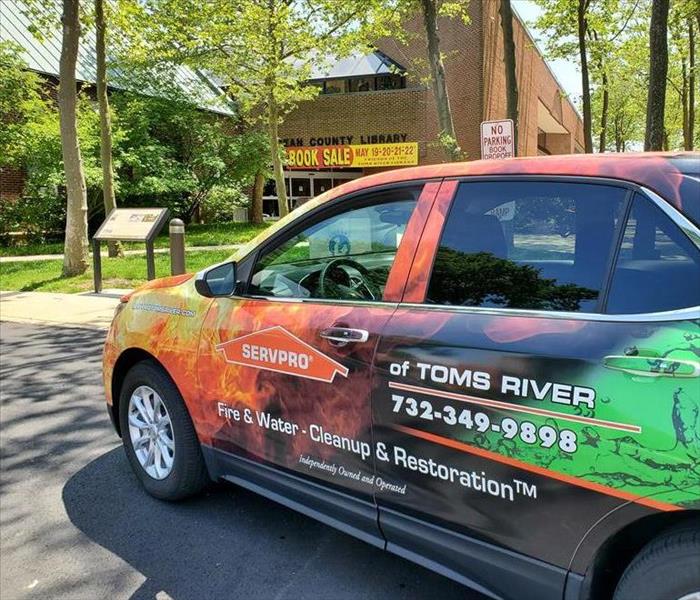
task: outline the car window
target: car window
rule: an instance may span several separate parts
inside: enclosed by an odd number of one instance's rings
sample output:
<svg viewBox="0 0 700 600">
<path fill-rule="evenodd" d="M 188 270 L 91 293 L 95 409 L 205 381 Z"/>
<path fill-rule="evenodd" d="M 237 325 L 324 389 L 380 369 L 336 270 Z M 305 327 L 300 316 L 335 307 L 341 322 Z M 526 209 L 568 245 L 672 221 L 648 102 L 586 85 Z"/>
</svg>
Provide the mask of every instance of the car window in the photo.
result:
<svg viewBox="0 0 700 600">
<path fill-rule="evenodd" d="M 352 201 L 355 208 L 315 222 L 270 249 L 259 257 L 254 267 L 249 290 L 249 294 L 288 298 L 310 298 L 356 300 L 380 300 L 399 245 L 417 201 L 420 188 L 403 188 Z"/>
<path fill-rule="evenodd" d="M 629 314 L 664 311 L 700 305 L 700 251 L 684 233 L 672 221 L 668 216 L 649 199 L 636 194 L 633 202 L 632 209 L 625 228 L 607 302 L 607 312 L 615 314 Z"/>
<path fill-rule="evenodd" d="M 481 307 L 592 312 L 596 310 L 619 220 L 627 193 L 626 189 L 593 184 L 530 181 L 462 183 L 453 202 L 440 241 L 426 299 L 428 303 Z"/>
</svg>

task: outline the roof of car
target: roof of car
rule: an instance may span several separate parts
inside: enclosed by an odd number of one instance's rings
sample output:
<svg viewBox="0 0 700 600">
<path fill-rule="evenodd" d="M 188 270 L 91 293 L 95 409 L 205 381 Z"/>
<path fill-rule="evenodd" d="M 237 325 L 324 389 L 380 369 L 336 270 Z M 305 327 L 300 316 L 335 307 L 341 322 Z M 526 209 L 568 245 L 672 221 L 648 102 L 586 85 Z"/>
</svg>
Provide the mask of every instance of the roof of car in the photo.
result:
<svg viewBox="0 0 700 600">
<path fill-rule="evenodd" d="M 651 189 L 679 208 L 682 204 L 679 188 L 685 175 L 700 177 L 700 153 L 682 152 L 630 153 L 582 154 L 526 157 L 501 160 L 482 160 L 421 166 L 382 172 L 357 179 L 331 190 L 326 199 L 330 199 L 342 194 L 381 185 L 434 178 L 503 175 L 537 175 L 599 177 L 628 181 Z"/>
<path fill-rule="evenodd" d="M 597 177 L 629 181 L 647 187 L 662 196 L 699 224 L 700 194 L 694 191 L 700 187 L 700 153 L 585 154 L 519 158 L 502 160 L 485 160 L 442 164 L 391 170 L 359 178 L 329 190 L 299 206 L 286 217 L 282 218 L 239 249 L 232 258 L 241 259 L 265 240 L 270 238 L 291 222 L 331 200 L 341 196 L 389 184 L 434 179 L 475 176 L 506 175 L 541 175 Z M 681 186 L 693 181 L 693 189 L 681 196 Z M 684 209 L 683 202 L 690 196 L 698 196 L 691 199 L 693 205 Z"/>
</svg>

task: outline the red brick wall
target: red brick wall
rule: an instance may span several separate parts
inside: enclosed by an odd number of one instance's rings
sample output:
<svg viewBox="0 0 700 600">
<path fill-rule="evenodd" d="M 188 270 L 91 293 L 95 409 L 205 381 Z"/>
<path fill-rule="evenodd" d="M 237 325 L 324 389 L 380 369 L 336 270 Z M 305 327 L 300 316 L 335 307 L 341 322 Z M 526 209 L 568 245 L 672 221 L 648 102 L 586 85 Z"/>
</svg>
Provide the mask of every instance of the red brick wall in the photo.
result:
<svg viewBox="0 0 700 600">
<path fill-rule="evenodd" d="M 314 100 L 303 103 L 289 115 L 281 129 L 281 137 L 303 137 L 306 144 L 310 136 L 349 135 L 406 132 L 408 141 L 418 141 L 420 165 L 445 161 L 443 152 L 437 143 L 439 129 L 432 90 L 424 83 L 428 80 L 425 40 L 422 17 L 417 16 L 404 24 L 410 40 L 403 44 L 392 38 L 379 40 L 377 48 L 405 67 L 408 72 L 406 90 L 330 95 L 321 95 Z M 480 121 L 505 117 L 506 105 L 502 42 L 498 17 L 498 3 L 494 0 L 473 0 L 469 7 L 470 23 L 466 24 L 450 19 L 439 19 L 440 48 L 445 56 L 446 79 L 458 141 L 468 160 L 480 158 Z M 582 127 L 577 114 L 562 93 L 554 78 L 529 38 L 520 21 L 515 23 L 516 46 L 520 97 L 520 154 L 537 155 L 537 99 L 541 99 L 551 112 L 582 143 Z M 574 151 L 573 145 L 557 139 L 556 151 Z"/>
<path fill-rule="evenodd" d="M 519 116 L 519 155 L 537 155 L 538 100 L 542 101 L 554 118 L 568 130 L 570 137 L 566 142 L 556 135 L 548 146 L 555 153 L 571 153 L 583 148 L 583 132 L 582 123 L 576 111 L 566 97 L 520 21 L 517 17 L 514 21 L 514 32 L 516 51 L 516 69 L 519 92 L 518 112 Z M 484 120 L 506 118 L 505 70 L 503 60 L 503 42 L 499 11 L 499 3 L 492 0 L 482 0 L 484 19 Z"/>
<path fill-rule="evenodd" d="M 22 194 L 24 186 L 25 176 L 22 170 L 10 167 L 0 167 L 0 203 L 17 200 Z"/>
<path fill-rule="evenodd" d="M 472 2 L 469 8 L 470 23 L 466 24 L 458 20 L 441 18 L 438 23 L 438 33 L 441 51 L 445 57 L 444 62 L 447 88 L 458 142 L 468 159 L 480 158 L 479 126 L 481 119 L 481 107 L 483 102 L 482 79 L 483 46 L 481 41 L 482 13 L 479 2 Z M 379 49 L 402 64 L 409 72 L 408 82 L 418 86 L 429 80 L 425 31 L 422 16 L 418 15 L 404 25 L 410 39 L 406 45 L 401 45 L 394 39 L 383 39 L 377 45 Z M 427 126 L 425 143 L 431 148 L 425 163 L 443 162 L 446 157 L 437 142 L 439 129 L 433 91 L 428 87 L 426 95 L 428 100 L 425 105 Z"/>
<path fill-rule="evenodd" d="M 419 159 L 421 163 L 427 160 L 428 147 L 426 143 L 429 124 L 427 118 L 428 92 L 423 89 L 406 89 L 377 92 L 364 92 L 348 94 L 320 95 L 314 100 L 301 103 L 294 112 L 289 115 L 280 131 L 280 138 L 303 138 L 305 144 L 309 143 L 309 137 L 354 135 L 353 143 L 359 143 L 360 136 L 387 133 L 407 133 L 407 141 L 419 141 Z"/>
<path fill-rule="evenodd" d="M 407 141 L 419 142 L 419 164 L 431 164 L 445 161 L 444 154 L 437 141 L 439 130 L 434 99 L 431 89 L 426 84 L 428 71 L 422 18 L 416 17 L 404 25 L 410 37 L 408 43 L 400 44 L 394 39 L 382 39 L 377 44 L 377 48 L 408 69 L 407 89 L 389 91 L 331 95 L 320 95 L 316 99 L 303 103 L 287 117 L 280 131 L 280 138 L 301 137 L 307 142 L 310 136 L 353 135 L 357 140 L 361 134 L 388 133 L 407 133 Z M 471 23 L 467 25 L 442 18 L 439 23 L 441 48 L 445 56 L 445 68 L 448 88 L 458 141 L 470 160 L 479 157 L 479 128 L 482 98 L 481 83 L 481 13 L 479 4 L 475 1 L 470 9 Z"/>
</svg>

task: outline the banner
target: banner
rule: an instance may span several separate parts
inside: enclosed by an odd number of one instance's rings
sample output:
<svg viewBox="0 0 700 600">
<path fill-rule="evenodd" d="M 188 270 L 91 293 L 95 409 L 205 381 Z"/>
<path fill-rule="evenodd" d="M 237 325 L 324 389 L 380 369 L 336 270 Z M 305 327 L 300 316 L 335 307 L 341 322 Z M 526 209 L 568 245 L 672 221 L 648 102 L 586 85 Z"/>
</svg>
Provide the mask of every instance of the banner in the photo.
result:
<svg viewBox="0 0 700 600">
<path fill-rule="evenodd" d="M 378 167 L 414 166 L 418 164 L 418 142 L 400 143 L 326 146 L 290 147 L 285 148 L 287 168 L 292 169 L 304 169 Z"/>
</svg>

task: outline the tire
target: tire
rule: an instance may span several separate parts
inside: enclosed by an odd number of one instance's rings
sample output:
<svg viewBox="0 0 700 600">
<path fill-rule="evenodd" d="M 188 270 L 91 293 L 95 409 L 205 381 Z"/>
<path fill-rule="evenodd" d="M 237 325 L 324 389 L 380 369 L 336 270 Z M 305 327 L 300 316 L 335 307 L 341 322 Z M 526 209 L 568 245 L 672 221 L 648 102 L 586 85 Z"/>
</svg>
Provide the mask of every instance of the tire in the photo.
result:
<svg viewBox="0 0 700 600">
<path fill-rule="evenodd" d="M 700 527 L 695 527 L 668 532 L 646 545 L 625 570 L 617 586 L 613 600 L 700 600 Z"/>
<path fill-rule="evenodd" d="M 208 477 L 199 442 L 193 424 L 179 390 L 166 372 L 154 362 L 146 361 L 137 364 L 128 371 L 120 394 L 119 413 L 123 444 L 131 467 L 143 486 L 150 495 L 162 500 L 177 501 L 197 494 L 208 484 Z M 147 406 L 156 407 L 159 417 L 153 417 L 153 411 L 144 410 Z M 137 436 L 137 450 L 132 436 Z M 141 424 L 148 426 L 140 430 Z"/>
</svg>

